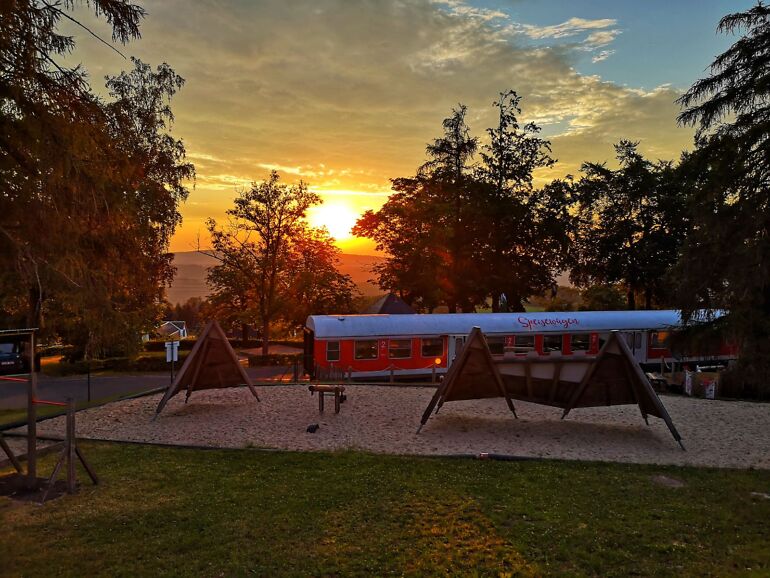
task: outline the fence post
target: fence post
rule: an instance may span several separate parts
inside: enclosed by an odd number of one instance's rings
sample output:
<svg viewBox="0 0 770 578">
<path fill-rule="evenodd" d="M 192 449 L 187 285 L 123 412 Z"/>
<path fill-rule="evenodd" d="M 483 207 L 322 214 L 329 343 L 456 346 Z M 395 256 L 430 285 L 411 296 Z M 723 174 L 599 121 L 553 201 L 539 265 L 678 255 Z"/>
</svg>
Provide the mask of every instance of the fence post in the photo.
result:
<svg viewBox="0 0 770 578">
<path fill-rule="evenodd" d="M 75 434 L 75 403 L 73 398 L 67 398 L 66 431 L 65 441 L 67 466 L 67 492 L 73 495 L 76 491 L 76 472 L 75 451 L 76 447 Z"/>
<path fill-rule="evenodd" d="M 394 366 L 391 364 L 389 368 L 390 372 L 390 384 L 393 384 L 394 382 Z"/>
<path fill-rule="evenodd" d="M 29 350 L 30 370 L 28 387 L 27 420 L 27 470 L 26 487 L 31 490 L 37 488 L 37 456 L 36 452 L 37 448 L 36 423 L 37 420 L 35 400 L 37 396 L 37 382 L 35 370 L 35 338 L 34 333 L 30 333 Z"/>
</svg>

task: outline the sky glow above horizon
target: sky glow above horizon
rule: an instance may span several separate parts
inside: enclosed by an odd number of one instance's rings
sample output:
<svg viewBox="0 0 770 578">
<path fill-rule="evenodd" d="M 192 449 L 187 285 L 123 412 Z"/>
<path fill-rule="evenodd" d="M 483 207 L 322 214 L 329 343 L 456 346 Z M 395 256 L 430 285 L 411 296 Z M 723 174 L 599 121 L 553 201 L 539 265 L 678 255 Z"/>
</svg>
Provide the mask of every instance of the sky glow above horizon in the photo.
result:
<svg viewBox="0 0 770 578">
<path fill-rule="evenodd" d="M 345 0 L 233 1 L 136 0 L 149 12 L 141 28 L 143 38 L 119 49 L 154 66 L 167 61 L 187 82 L 171 104 L 177 119 L 172 134 L 183 139 L 197 170 L 197 184 L 181 209 L 185 221 L 172 241 L 172 251 L 195 250 L 198 237 L 206 244 L 204 221 L 210 216 L 221 222 L 237 191 L 277 170 L 285 183 L 303 180 L 324 198 L 324 204 L 309 214 L 312 225 L 326 225 L 346 253 L 372 253 L 371 242 L 349 238 L 348 229 L 365 209 L 376 209 L 388 198 L 391 178 L 412 175 L 424 160 L 425 144 L 441 134 L 441 122 L 459 102 L 469 106 L 468 124 L 479 138 L 494 121 L 493 100 L 510 87 L 523 96 L 521 120 L 540 123 L 559 163 L 537 174 L 538 183 L 569 174 L 578 175 L 582 161 L 612 162 L 612 144 L 623 138 L 641 141 L 641 151 L 653 159 L 675 159 L 692 144 L 693 130 L 676 126 L 677 98 L 735 38 L 715 34 L 716 25 L 723 15 L 748 8 L 753 2 L 740 0 L 666 1 L 552 0 L 544 1 L 471 0 L 349 1 Z M 103 85 L 102 78 L 130 67 L 130 63 L 69 24 L 61 29 L 77 36 L 78 48 L 65 62 L 84 64 L 97 91 Z M 97 32 L 109 38 L 106 25 L 81 8 L 76 16 Z"/>
</svg>

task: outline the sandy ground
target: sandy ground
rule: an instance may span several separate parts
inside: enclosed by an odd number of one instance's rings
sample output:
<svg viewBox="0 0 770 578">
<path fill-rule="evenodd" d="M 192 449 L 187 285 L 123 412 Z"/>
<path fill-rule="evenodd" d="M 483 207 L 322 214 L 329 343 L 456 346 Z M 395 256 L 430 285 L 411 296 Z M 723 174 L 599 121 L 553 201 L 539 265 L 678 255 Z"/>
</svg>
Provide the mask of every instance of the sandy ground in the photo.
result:
<svg viewBox="0 0 770 578">
<path fill-rule="evenodd" d="M 275 448 L 289 450 L 328 450 L 355 449 L 381 453 L 433 455 L 493 453 L 542 458 L 770 469 L 770 404 L 717 401 L 668 396 L 662 398 L 688 450 L 682 452 L 661 419 L 650 417 L 650 426 L 645 425 L 636 405 L 573 410 L 566 420 L 560 420 L 562 410 L 516 401 L 518 419 L 513 418 L 502 399 L 449 402 L 416 434 L 421 416 L 434 391 L 430 388 L 353 385 L 347 387 L 347 399 L 340 414 L 334 415 L 332 398 L 327 398 L 325 414 L 319 414 L 316 396 L 310 396 L 306 386 L 289 385 L 257 388 L 261 401 L 257 402 L 244 388 L 195 392 L 186 406 L 182 394 L 172 399 L 156 421 L 151 421 L 160 396 L 156 395 L 118 402 L 77 413 L 77 435 L 85 438 L 202 446 Z M 63 434 L 63 417 L 40 423 L 38 427 L 41 434 Z M 316 433 L 307 433 L 307 425 L 318 423 L 320 427 Z"/>
</svg>

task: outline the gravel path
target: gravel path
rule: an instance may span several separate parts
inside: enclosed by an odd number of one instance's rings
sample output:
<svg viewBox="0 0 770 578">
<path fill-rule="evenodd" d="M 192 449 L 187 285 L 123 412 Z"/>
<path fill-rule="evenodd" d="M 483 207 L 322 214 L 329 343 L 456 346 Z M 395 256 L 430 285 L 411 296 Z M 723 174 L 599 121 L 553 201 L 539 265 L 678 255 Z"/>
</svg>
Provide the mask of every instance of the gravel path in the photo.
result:
<svg viewBox="0 0 770 578">
<path fill-rule="evenodd" d="M 340 414 L 334 415 L 332 399 L 327 399 L 325 414 L 318 414 L 317 397 L 311 397 L 305 385 L 257 387 L 262 402 L 258 402 L 244 389 L 211 390 L 194 393 L 186 406 L 183 393 L 172 399 L 156 421 L 151 421 L 160 396 L 151 396 L 117 402 L 78 413 L 78 435 L 85 438 L 224 447 L 258 447 L 309 451 L 355 449 L 379 453 L 434 455 L 492 453 L 561 459 L 770 469 L 770 404 L 717 401 L 668 396 L 662 398 L 688 450 L 682 452 L 661 419 L 650 417 L 650 426 L 645 425 L 635 405 L 573 410 L 565 420 L 560 420 L 562 410 L 516 401 L 518 420 L 513 418 L 502 399 L 449 402 L 430 419 L 420 434 L 415 434 L 421 416 L 434 391 L 429 388 L 350 385 Z M 39 424 L 40 434 L 62 434 L 64 425 L 63 417 Z M 316 433 L 306 433 L 307 425 L 318 423 L 320 427 Z"/>
</svg>

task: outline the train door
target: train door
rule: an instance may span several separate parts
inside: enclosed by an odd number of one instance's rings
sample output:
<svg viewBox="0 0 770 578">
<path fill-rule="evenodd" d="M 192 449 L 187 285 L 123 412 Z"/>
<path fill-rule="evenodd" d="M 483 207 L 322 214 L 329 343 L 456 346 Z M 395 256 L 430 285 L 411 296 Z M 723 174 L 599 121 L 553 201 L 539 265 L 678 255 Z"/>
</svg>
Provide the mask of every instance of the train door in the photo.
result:
<svg viewBox="0 0 770 578">
<path fill-rule="evenodd" d="M 455 359 L 461 352 L 465 342 L 467 336 L 463 335 L 449 335 L 448 338 L 447 367 L 451 366 Z"/>
<path fill-rule="evenodd" d="M 647 358 L 647 341 L 645 332 L 639 331 L 633 331 L 629 332 L 624 332 L 626 342 L 636 361 L 641 364 L 646 362 Z"/>
</svg>

